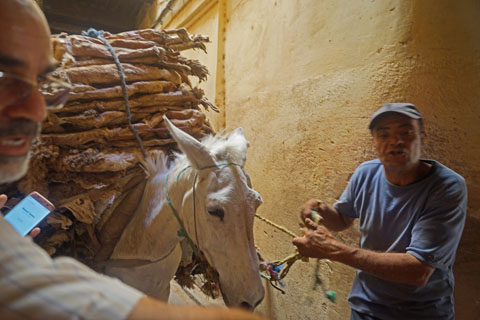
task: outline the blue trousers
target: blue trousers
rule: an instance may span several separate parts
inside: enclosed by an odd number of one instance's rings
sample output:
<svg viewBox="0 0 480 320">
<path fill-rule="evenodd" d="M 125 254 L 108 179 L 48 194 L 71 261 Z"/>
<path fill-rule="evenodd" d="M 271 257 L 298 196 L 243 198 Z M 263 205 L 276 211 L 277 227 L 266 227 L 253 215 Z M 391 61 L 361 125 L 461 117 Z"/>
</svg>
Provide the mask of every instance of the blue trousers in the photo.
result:
<svg viewBox="0 0 480 320">
<path fill-rule="evenodd" d="M 351 315 L 350 320 L 380 320 L 380 319 L 367 314 L 361 313 L 352 309 L 351 310 Z"/>
</svg>

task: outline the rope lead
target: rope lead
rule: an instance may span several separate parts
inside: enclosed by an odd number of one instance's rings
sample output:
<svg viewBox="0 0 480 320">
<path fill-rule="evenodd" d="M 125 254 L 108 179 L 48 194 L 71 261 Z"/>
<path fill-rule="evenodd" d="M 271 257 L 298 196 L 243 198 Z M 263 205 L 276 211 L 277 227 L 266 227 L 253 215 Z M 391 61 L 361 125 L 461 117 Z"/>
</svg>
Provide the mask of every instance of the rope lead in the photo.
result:
<svg viewBox="0 0 480 320">
<path fill-rule="evenodd" d="M 279 260 L 261 263 L 261 270 L 268 272 L 268 275 L 261 271 L 260 275 L 268 281 L 275 288 L 284 293 L 286 292 L 275 285 L 273 285 L 278 283 L 283 287 L 285 287 L 284 283 L 281 281 L 287 274 L 293 264 L 298 260 L 308 262 L 308 257 L 304 257 L 300 253 L 296 252 L 283 259 Z M 336 292 L 332 290 L 326 290 L 324 286 L 323 282 L 319 273 L 320 264 L 320 260 L 316 258 L 316 263 L 313 274 L 314 278 L 314 282 L 312 286 L 312 290 L 316 290 L 318 286 L 320 286 L 326 298 L 332 302 L 336 302 Z M 294 233 L 286 228 L 273 222 L 270 220 L 258 214 L 254 216 L 266 223 L 291 236 L 292 237 L 297 237 Z M 312 218 L 314 222 L 318 224 L 322 219 L 318 211 L 312 210 Z"/>
</svg>

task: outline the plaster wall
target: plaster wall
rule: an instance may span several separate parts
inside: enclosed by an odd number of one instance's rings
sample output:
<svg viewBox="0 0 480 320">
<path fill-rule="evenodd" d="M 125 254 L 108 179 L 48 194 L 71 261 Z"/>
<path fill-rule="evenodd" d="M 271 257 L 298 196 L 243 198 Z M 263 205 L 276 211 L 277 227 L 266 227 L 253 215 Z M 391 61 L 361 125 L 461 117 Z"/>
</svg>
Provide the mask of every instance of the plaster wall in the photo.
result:
<svg viewBox="0 0 480 320">
<path fill-rule="evenodd" d="M 157 18 L 161 9 L 162 0 L 153 0 L 149 7 L 145 8 L 145 12 L 139 14 L 137 24 L 139 29 L 151 28 L 154 25 Z"/>
<path fill-rule="evenodd" d="M 217 54 L 215 63 L 210 55 L 220 52 L 218 48 L 198 57 L 209 68 L 211 76 L 205 85 L 208 98 L 223 99 L 224 125 L 229 130 L 242 126 L 250 144 L 246 169 L 264 201 L 258 213 L 294 231 L 298 230 L 298 208 L 308 198 L 318 198 L 331 204 L 339 197 L 355 167 L 363 161 L 375 157 L 367 127 L 369 117 L 382 103 L 396 101 L 409 101 L 417 105 L 426 119 L 425 157 L 436 159 L 462 174 L 467 180 L 469 191 L 468 218 L 455 266 L 457 319 L 480 319 L 480 232 L 480 172 L 478 165 L 480 158 L 480 32 L 480 2 L 473 0 L 452 1 L 446 0 L 358 0 L 354 1 L 316 0 L 221 0 L 188 29 L 192 33 L 206 33 L 224 49 L 225 56 Z M 306 263 L 296 262 L 286 279 L 286 295 L 270 288 L 264 301 L 257 310 L 276 319 L 348 319 L 350 310 L 346 301 L 354 274 L 354 269 L 332 262 L 320 262 L 320 272 L 326 287 L 337 291 L 337 302 L 333 304 L 324 298 L 320 292 L 311 290 L 314 262 Z M 289 237 L 257 220 L 255 224 L 255 242 L 266 259 L 282 258 L 294 251 Z M 342 241 L 354 245 L 358 242 L 358 232 L 353 229 L 336 235 Z M 219 128 L 222 122 L 212 118 Z M 219 30 L 225 34 L 218 39 Z M 219 82 L 217 77 L 223 77 L 224 82 Z M 223 94 L 218 94 L 219 83 Z"/>
</svg>

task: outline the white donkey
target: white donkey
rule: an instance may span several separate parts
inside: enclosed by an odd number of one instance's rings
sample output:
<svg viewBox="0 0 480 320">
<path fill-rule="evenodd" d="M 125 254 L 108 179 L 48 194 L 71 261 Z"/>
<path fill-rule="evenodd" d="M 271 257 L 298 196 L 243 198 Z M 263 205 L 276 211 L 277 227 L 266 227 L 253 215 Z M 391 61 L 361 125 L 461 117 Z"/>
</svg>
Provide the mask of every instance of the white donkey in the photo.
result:
<svg viewBox="0 0 480 320">
<path fill-rule="evenodd" d="M 121 264 L 106 266 L 106 273 L 116 277 L 150 295 L 167 301 L 170 289 L 169 283 L 175 274 L 181 260 L 180 237 L 177 232 L 184 227 L 190 239 L 205 256 L 211 266 L 217 270 L 224 301 L 228 306 L 254 309 L 264 297 L 264 290 L 259 274 L 259 264 L 253 239 L 253 222 L 256 209 L 262 203 L 260 195 L 251 187 L 248 177 L 242 168 L 245 162 L 248 143 L 240 127 L 227 136 L 214 136 L 206 138 L 202 143 L 174 126 L 164 117 L 169 132 L 184 154 L 179 155 L 172 169 L 167 169 L 165 157 L 159 153 L 152 155 L 143 163 L 148 179 L 141 202 L 129 224 L 125 229 L 110 258 L 113 262 L 132 261 L 148 261 L 148 263 L 133 267 Z"/>
</svg>

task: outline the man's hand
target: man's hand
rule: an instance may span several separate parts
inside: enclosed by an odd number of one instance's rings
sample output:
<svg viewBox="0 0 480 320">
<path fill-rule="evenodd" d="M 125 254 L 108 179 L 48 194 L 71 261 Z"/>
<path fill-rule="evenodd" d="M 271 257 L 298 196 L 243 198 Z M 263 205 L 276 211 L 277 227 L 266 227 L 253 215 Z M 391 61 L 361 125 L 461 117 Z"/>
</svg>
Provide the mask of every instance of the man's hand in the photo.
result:
<svg viewBox="0 0 480 320">
<path fill-rule="evenodd" d="M 295 238 L 291 241 L 297 246 L 299 253 L 304 256 L 323 259 L 328 259 L 339 262 L 364 271 L 374 276 L 385 280 L 419 286 L 425 285 L 435 268 L 423 263 L 412 255 L 407 253 L 393 253 L 377 252 L 345 245 L 334 238 L 325 227 L 317 225 L 309 219 L 306 219 L 307 228 L 302 229 L 304 236 Z"/>
<path fill-rule="evenodd" d="M 323 259 L 325 258 L 330 259 L 334 258 L 339 253 L 342 248 L 342 244 L 334 238 L 326 228 L 316 224 L 311 219 L 307 218 L 305 219 L 306 228 L 302 229 L 304 236 L 293 238 L 292 243 L 297 247 L 300 254 L 307 257 L 311 257 Z"/>
<path fill-rule="evenodd" d="M 196 319 L 201 320 L 267 320 L 267 319 L 257 314 L 234 308 L 230 309 L 225 308 L 209 307 L 205 308 L 196 306 L 189 306 L 167 305 L 166 303 L 147 296 L 140 299 L 126 320 L 146 320 L 153 319 L 157 320 L 161 319 L 176 320 L 192 320 Z"/>
<path fill-rule="evenodd" d="M 341 231 L 346 229 L 352 225 L 354 219 L 342 215 L 332 206 L 330 206 L 317 199 L 311 199 L 305 202 L 301 208 L 300 217 L 305 226 L 309 227 L 306 223 L 306 219 L 310 219 L 316 221 L 312 215 L 312 211 L 316 211 L 318 213 L 317 218 L 319 218 L 319 222 L 329 230 L 336 231 Z"/>
<path fill-rule="evenodd" d="M 35 227 L 28 235 L 29 237 L 34 238 L 38 235 L 40 234 L 41 230 L 39 227 Z"/>
<path fill-rule="evenodd" d="M 8 199 L 6 195 L 5 194 L 1 194 L 0 197 L 0 208 L 2 208 L 4 206 Z"/>
<path fill-rule="evenodd" d="M 312 214 L 312 210 L 319 212 L 320 210 L 320 204 L 322 204 L 323 203 L 319 200 L 315 199 L 310 199 L 302 205 L 300 215 L 301 220 L 305 225 L 305 220 L 307 219 L 311 219 L 313 220 Z"/>
<path fill-rule="evenodd" d="M 8 198 L 5 194 L 1 194 L 0 197 L 0 208 L 2 208 L 5 204 L 7 202 Z M 28 237 L 29 235 L 32 238 L 36 237 L 40 232 L 41 231 L 40 228 L 36 227 L 29 233 Z"/>
</svg>

